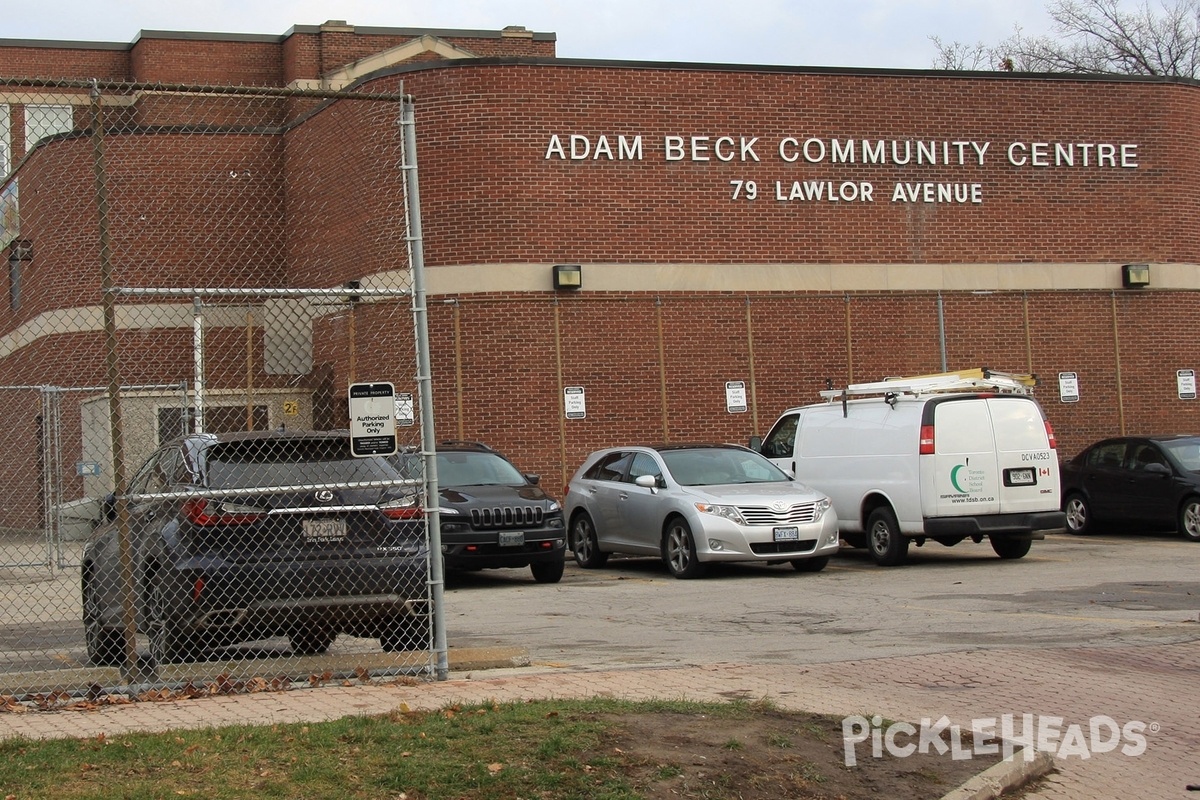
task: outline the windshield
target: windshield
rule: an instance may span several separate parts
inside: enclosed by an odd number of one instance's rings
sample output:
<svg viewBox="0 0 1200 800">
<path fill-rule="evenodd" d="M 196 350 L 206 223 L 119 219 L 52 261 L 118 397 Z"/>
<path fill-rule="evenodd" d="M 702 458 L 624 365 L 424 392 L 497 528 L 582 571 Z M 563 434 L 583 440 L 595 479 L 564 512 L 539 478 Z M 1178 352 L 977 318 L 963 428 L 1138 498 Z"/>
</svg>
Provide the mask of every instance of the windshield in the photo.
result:
<svg viewBox="0 0 1200 800">
<path fill-rule="evenodd" d="M 1200 437 L 1191 437 L 1173 440 L 1159 441 L 1158 444 L 1173 457 L 1184 470 L 1193 472 L 1200 471 Z"/>
<path fill-rule="evenodd" d="M 376 481 L 396 481 L 400 476 L 382 457 L 358 458 L 350 454 L 348 441 L 318 439 L 313 440 L 257 441 L 232 442 L 210 448 L 206 456 L 207 485 L 212 488 L 226 489 Z"/>
<path fill-rule="evenodd" d="M 685 486 L 725 485 L 729 484 L 785 482 L 790 480 L 789 476 L 761 455 L 747 450 L 727 448 L 694 448 L 662 451 L 661 455 L 669 471 L 676 482 Z"/>
<path fill-rule="evenodd" d="M 440 486 L 467 486 L 498 485 L 517 486 L 527 484 L 524 476 L 509 462 L 495 453 L 450 451 L 437 453 L 438 482 Z"/>
</svg>

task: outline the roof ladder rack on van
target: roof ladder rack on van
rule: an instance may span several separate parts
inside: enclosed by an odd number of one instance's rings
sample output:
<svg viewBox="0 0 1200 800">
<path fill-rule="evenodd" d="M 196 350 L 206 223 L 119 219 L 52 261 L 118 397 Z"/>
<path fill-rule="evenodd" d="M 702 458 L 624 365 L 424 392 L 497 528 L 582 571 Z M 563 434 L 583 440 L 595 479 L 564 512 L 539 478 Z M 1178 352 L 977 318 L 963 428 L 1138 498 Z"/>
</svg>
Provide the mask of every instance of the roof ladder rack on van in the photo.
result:
<svg viewBox="0 0 1200 800">
<path fill-rule="evenodd" d="M 893 403 L 897 395 L 904 394 L 920 395 L 929 393 L 982 390 L 1013 394 L 1030 394 L 1039 381 L 1035 375 L 1004 372 L 983 368 L 916 376 L 889 378 L 875 382 L 851 384 L 842 389 L 828 389 L 820 392 L 821 397 L 829 401 L 840 398 L 845 412 L 845 403 L 851 396 L 882 395 L 885 402 Z"/>
</svg>

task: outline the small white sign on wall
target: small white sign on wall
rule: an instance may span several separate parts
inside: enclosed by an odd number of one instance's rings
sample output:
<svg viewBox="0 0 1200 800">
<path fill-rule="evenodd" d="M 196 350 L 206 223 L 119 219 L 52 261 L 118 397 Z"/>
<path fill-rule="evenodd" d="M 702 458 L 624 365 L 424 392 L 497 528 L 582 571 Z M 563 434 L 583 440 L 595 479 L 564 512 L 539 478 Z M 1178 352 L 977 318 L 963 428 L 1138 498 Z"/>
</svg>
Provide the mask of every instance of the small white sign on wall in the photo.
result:
<svg viewBox="0 0 1200 800">
<path fill-rule="evenodd" d="M 411 426 L 415 425 L 415 408 L 414 395 L 411 393 L 398 393 L 395 397 L 395 412 L 396 424 L 399 426 Z"/>
<path fill-rule="evenodd" d="M 586 417 L 586 404 L 584 387 L 578 386 L 564 388 L 564 403 L 565 415 L 567 419 L 582 419 Z"/>
<path fill-rule="evenodd" d="M 1080 398 L 1080 390 L 1077 372 L 1059 372 L 1059 387 L 1060 401 L 1065 403 L 1078 402 Z"/>
<path fill-rule="evenodd" d="M 1179 399 L 1192 400 L 1196 399 L 1197 395 L 1195 371 L 1191 369 L 1182 369 L 1177 371 L 1177 387 Z"/>
<path fill-rule="evenodd" d="M 730 413 L 743 413 L 747 411 L 747 398 L 745 381 L 727 381 L 725 385 L 727 411 Z"/>
</svg>

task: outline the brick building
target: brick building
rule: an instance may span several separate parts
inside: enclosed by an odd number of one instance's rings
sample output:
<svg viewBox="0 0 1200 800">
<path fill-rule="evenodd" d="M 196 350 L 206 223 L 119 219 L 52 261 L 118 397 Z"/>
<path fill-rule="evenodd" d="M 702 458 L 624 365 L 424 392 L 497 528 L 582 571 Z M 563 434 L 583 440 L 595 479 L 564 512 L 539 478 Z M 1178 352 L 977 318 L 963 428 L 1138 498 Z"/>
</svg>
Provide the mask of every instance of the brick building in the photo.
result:
<svg viewBox="0 0 1200 800">
<path fill-rule="evenodd" d="M 981 366 L 1039 374 L 1038 393 L 1067 457 L 1101 434 L 1195 430 L 1199 402 L 1183 390 L 1200 357 L 1192 326 L 1200 307 L 1200 230 L 1194 191 L 1200 181 L 1200 91 L 1192 82 L 1160 79 L 568 60 L 554 58 L 554 36 L 513 28 L 492 32 L 364 28 L 333 22 L 270 36 L 143 32 L 132 45 L 0 40 L 0 113 L 9 303 L 0 304 L 0 384 L 74 386 L 104 383 L 103 348 L 97 325 L 100 241 L 94 222 L 92 79 L 111 88 L 103 119 L 123 136 L 109 138 L 117 209 L 106 228 L 120 280 L 127 285 L 367 286 L 408 265 L 395 247 L 379 247 L 377 187 L 396 173 L 388 158 L 352 158 L 353 144 L 395 136 L 381 119 L 354 116 L 363 103 L 334 94 L 318 101 L 304 91 L 404 93 L 414 98 L 437 435 L 491 442 L 555 488 L 592 448 L 628 441 L 745 440 L 766 430 L 784 407 L 814 400 L 825 385 Z M 326 335 L 300 367 L 271 370 L 262 358 L 247 383 L 336 398 L 314 424 L 345 424 L 337 406 L 353 363 L 330 320 L 315 321 Z M 188 379 L 190 319 L 124 327 L 129 382 L 150 384 Z M 273 87 L 294 96 L 215 97 L 202 126 L 189 121 L 179 99 L 225 86 Z M 580 287 L 556 289 L 552 277 L 556 265 L 579 265 Z M 359 361 L 357 368 L 410 375 L 382 354 Z M 214 360 L 213 385 L 235 390 L 242 377 Z M 265 316 L 247 322 L 253 348 L 274 335 Z M 1126 287 L 1125 265 L 1148 265 L 1149 286 Z M 242 329 L 232 322 L 214 350 L 241 348 Z M 1079 399 L 1059 397 L 1059 373 L 1077 376 Z M 746 387 L 745 410 L 728 405 L 730 382 Z M 583 415 L 565 413 L 565 392 L 586 397 Z M 304 149 L 323 156 L 294 165 Z"/>
</svg>

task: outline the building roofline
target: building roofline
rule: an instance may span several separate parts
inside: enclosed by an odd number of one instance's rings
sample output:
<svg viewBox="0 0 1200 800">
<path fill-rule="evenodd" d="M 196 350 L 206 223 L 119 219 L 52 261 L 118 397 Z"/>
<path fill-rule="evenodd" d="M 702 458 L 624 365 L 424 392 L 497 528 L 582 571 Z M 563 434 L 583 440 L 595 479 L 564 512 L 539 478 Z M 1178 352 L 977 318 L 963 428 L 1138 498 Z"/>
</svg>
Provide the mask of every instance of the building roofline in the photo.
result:
<svg viewBox="0 0 1200 800">
<path fill-rule="evenodd" d="M 90 50 L 130 50 L 142 39 L 167 40 L 211 41 L 278 44 L 296 34 L 319 34 L 331 24 L 336 24 L 352 33 L 361 35 L 406 36 L 415 38 L 427 35 L 443 38 L 501 39 L 519 32 L 536 41 L 556 41 L 557 35 L 552 32 L 530 32 L 518 27 L 502 30 L 488 30 L 355 26 L 342 23 L 326 23 L 322 25 L 294 25 L 281 35 L 188 31 L 140 30 L 130 43 L 85 41 L 0 38 L 0 47 Z"/>
<path fill-rule="evenodd" d="M 613 60 L 520 56 L 488 56 L 478 58 L 403 63 L 365 76 L 355 83 L 391 74 L 437 69 L 513 65 L 610 69 L 789 74 L 865 77 L 917 77 L 1062 82 L 1177 84 L 1200 87 L 1200 79 L 1171 76 L 1086 73 L 1049 73 L 866 67 L 812 66 L 726 63 Z"/>
</svg>

